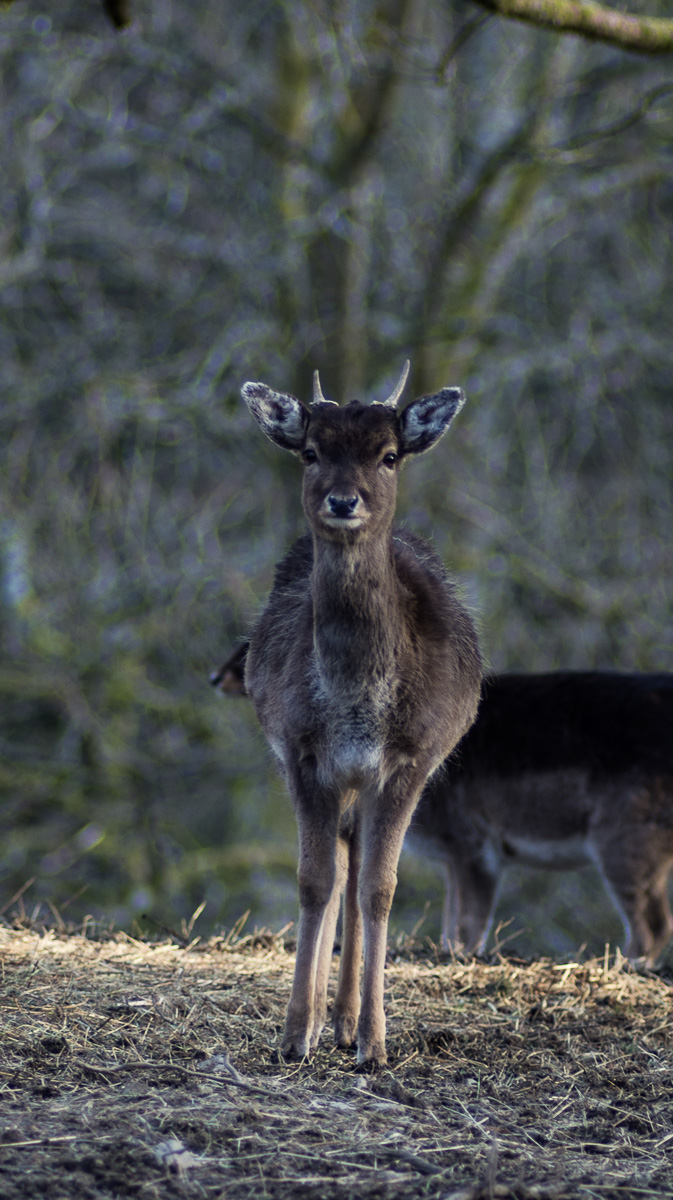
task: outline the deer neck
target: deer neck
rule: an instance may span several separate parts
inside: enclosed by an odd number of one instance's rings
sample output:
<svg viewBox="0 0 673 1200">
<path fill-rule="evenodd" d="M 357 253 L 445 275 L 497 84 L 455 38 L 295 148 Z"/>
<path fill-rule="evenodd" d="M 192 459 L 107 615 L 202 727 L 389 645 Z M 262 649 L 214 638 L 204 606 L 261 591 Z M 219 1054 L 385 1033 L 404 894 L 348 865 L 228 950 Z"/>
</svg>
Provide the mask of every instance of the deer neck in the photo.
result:
<svg viewBox="0 0 673 1200">
<path fill-rule="evenodd" d="M 401 590 L 395 567 L 391 534 L 389 530 L 383 538 L 367 539 L 348 547 L 315 536 L 312 587 L 314 626 L 314 647 L 320 680 L 330 691 L 355 701 L 384 680 L 392 678 L 401 612 Z"/>
</svg>

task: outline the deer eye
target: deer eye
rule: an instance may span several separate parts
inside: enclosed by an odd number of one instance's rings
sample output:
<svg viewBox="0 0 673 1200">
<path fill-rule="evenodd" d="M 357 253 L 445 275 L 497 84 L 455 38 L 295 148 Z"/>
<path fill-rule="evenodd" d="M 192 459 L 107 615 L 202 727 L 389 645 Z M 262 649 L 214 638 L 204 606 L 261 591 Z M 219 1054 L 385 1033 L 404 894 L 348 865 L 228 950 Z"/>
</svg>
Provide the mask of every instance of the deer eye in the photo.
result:
<svg viewBox="0 0 673 1200">
<path fill-rule="evenodd" d="M 384 456 L 382 461 L 387 467 L 392 468 L 398 460 L 398 455 L 393 452 L 389 452 Z"/>
<path fill-rule="evenodd" d="M 318 457 L 316 452 L 312 448 L 307 448 L 303 451 L 302 456 L 303 462 L 307 465 L 313 464 L 318 461 Z"/>
</svg>

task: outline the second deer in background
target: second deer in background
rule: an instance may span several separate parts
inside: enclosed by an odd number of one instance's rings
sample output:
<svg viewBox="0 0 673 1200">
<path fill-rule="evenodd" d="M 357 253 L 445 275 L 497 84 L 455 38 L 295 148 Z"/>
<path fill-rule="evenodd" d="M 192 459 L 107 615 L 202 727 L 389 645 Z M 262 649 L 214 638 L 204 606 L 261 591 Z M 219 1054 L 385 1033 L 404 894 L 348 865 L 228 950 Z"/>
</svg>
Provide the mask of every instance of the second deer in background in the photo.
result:
<svg viewBox="0 0 673 1200">
<path fill-rule="evenodd" d="M 673 857 L 673 674 L 562 671 L 536 674 L 505 674 L 485 677 L 478 718 L 451 756 L 426 786 L 407 837 L 411 847 L 443 863 L 448 873 L 442 919 L 442 945 L 447 949 L 484 952 L 493 917 L 499 884 L 507 865 L 516 863 L 549 870 L 562 870 L 594 864 L 625 926 L 626 956 L 652 964 L 665 948 L 673 931 L 667 888 Z M 248 643 L 243 642 L 210 681 L 227 694 L 245 694 L 243 670 Z"/>
<path fill-rule="evenodd" d="M 444 860 L 448 874 L 442 925 L 442 945 L 477 953 L 485 948 L 503 869 L 511 862 L 561 870 L 594 863 L 625 925 L 625 955 L 651 965 L 669 941 L 673 928 L 666 885 L 673 860 L 673 675 L 572 671 L 541 674 L 508 674 L 486 677 L 477 721 L 424 792 L 410 832 L 410 844 Z"/>
</svg>

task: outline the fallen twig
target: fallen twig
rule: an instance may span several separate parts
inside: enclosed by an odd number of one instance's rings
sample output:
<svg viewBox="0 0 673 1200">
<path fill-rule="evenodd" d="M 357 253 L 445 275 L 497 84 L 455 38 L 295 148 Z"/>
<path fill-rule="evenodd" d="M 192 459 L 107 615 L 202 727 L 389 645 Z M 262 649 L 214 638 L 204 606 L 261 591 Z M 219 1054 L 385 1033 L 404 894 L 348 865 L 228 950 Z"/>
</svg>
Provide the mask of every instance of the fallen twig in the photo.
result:
<svg viewBox="0 0 673 1200">
<path fill-rule="evenodd" d="M 91 1073 L 107 1075 L 129 1071 L 144 1070 L 176 1072 L 185 1077 L 195 1078 L 203 1082 L 216 1082 L 226 1087 L 231 1086 L 275 1100 L 280 1099 L 292 1102 L 293 1098 L 282 1092 L 264 1088 L 248 1083 L 242 1079 L 229 1063 L 228 1078 L 222 1078 L 214 1072 L 206 1072 L 183 1067 L 177 1064 L 167 1063 L 155 1063 L 148 1061 L 118 1064 L 107 1066 L 97 1066 L 77 1057 L 73 1062 Z"/>
</svg>

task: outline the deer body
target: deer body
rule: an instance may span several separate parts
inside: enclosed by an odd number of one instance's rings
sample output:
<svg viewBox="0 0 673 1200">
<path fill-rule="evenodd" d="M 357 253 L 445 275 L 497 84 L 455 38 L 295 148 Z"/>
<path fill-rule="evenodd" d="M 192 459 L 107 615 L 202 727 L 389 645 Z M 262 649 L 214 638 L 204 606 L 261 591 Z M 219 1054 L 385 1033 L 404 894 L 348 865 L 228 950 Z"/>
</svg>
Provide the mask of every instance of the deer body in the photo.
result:
<svg viewBox="0 0 673 1200">
<path fill-rule="evenodd" d="M 251 635 L 244 681 L 288 785 L 298 822 L 300 915 L 296 968 L 282 1048 L 287 1057 L 303 1057 L 315 1046 L 326 1017 L 326 991 L 340 897 L 347 888 L 340 981 L 334 1013 L 335 1035 L 340 1046 L 357 1042 L 359 1063 L 385 1062 L 383 979 L 388 917 L 403 837 L 426 779 L 440 764 L 472 722 L 479 697 L 480 661 L 475 631 L 438 559 L 421 539 L 393 531 L 397 473 L 403 456 L 428 448 L 444 431 L 463 400 L 458 388 L 416 401 L 398 416 L 393 405 L 331 404 L 319 396 L 311 409 L 260 384 L 246 384 L 242 393 L 263 430 L 277 443 L 302 454 L 305 464 L 303 503 L 310 529 L 278 566 L 269 602 Z M 358 975 L 364 937 L 365 961 L 361 1012 Z"/>
<path fill-rule="evenodd" d="M 505 674 L 485 679 L 478 719 L 442 770 L 430 781 L 416 814 L 411 839 L 443 860 L 449 871 L 442 926 L 442 944 L 483 951 L 488 935 L 502 871 L 512 862 L 559 870 L 595 863 L 625 925 L 627 956 L 652 963 L 668 942 L 673 926 L 667 895 L 667 879 L 673 860 L 673 675 L 571 671 L 542 674 Z"/>
</svg>

